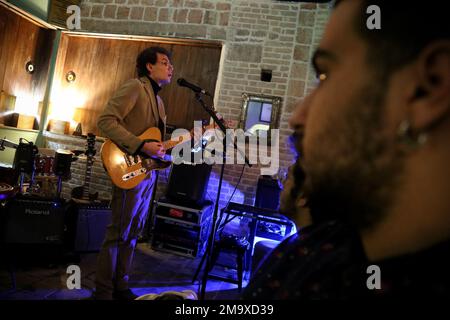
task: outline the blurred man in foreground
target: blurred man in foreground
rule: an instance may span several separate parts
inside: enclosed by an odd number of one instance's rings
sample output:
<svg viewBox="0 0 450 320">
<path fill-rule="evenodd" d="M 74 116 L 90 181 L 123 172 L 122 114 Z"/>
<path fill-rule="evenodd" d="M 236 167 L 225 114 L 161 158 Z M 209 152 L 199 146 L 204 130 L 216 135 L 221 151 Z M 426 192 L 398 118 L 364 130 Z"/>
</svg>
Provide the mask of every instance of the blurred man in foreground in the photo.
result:
<svg viewBox="0 0 450 320">
<path fill-rule="evenodd" d="M 305 178 L 305 193 L 312 216 L 319 216 L 328 221 L 317 226 L 304 236 L 289 239 L 279 246 L 248 288 L 245 298 L 304 299 L 398 297 L 450 297 L 450 265 L 447 259 L 450 247 L 450 37 L 444 2 L 434 0 L 425 4 L 402 1 L 378 1 L 344 0 L 337 2 L 319 46 L 313 56 L 313 64 L 320 82 L 317 88 L 298 107 L 291 120 L 292 129 L 305 128 L 303 143 Z M 381 29 L 368 29 L 367 19 L 371 16 L 366 10 L 371 5 L 378 5 L 381 13 Z"/>
</svg>

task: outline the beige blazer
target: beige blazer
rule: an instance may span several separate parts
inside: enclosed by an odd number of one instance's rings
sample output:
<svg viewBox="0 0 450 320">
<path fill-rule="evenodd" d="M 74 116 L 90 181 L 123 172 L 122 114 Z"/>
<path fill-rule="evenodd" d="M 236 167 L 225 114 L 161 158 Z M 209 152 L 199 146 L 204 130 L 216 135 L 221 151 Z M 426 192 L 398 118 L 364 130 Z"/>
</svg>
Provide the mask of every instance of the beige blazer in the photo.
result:
<svg viewBox="0 0 450 320">
<path fill-rule="evenodd" d="M 157 127 L 159 114 L 165 126 L 166 122 L 166 115 L 164 105 L 161 98 L 155 95 L 149 79 L 145 77 L 129 80 L 118 89 L 109 101 L 98 119 L 97 124 L 103 135 L 111 140 L 121 148 L 130 154 L 134 154 L 138 151 L 143 141 L 137 137 L 150 127 Z M 165 132 L 161 132 L 163 137 Z"/>
</svg>

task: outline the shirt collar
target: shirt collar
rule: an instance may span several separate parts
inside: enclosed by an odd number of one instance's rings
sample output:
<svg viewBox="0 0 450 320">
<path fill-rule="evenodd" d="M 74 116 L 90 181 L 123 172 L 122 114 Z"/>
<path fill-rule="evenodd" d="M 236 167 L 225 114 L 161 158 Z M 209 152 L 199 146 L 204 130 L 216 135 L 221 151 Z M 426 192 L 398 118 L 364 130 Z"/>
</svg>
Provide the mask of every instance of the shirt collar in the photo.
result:
<svg viewBox="0 0 450 320">
<path fill-rule="evenodd" d="M 152 78 L 147 75 L 147 77 L 150 81 L 152 87 L 155 95 L 156 96 L 161 89 L 161 88 Z"/>
</svg>

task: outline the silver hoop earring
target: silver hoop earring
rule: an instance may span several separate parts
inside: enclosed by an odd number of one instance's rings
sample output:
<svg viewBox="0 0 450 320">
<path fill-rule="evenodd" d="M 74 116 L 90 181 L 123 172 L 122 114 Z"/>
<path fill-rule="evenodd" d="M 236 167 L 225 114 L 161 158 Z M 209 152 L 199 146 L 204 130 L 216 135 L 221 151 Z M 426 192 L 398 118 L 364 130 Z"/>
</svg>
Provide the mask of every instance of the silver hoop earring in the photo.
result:
<svg viewBox="0 0 450 320">
<path fill-rule="evenodd" d="M 416 134 L 412 132 L 411 126 L 409 121 L 407 120 L 403 120 L 400 124 L 397 131 L 397 135 L 400 142 L 412 148 L 417 148 L 422 146 L 427 142 L 427 138 L 428 138 L 427 134 L 423 132 Z"/>
</svg>

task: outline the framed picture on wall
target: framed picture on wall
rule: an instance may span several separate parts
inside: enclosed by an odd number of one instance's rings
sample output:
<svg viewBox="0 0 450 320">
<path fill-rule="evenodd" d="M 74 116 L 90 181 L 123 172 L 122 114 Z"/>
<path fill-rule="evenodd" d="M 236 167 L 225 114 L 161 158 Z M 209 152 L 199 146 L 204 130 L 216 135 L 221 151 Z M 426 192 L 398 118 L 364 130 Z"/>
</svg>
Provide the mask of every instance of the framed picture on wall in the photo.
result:
<svg viewBox="0 0 450 320">
<path fill-rule="evenodd" d="M 281 97 L 247 93 L 242 93 L 242 110 L 238 127 L 244 130 L 246 136 L 253 136 L 266 137 L 269 144 L 271 139 L 270 134 L 272 129 L 279 129 L 279 112 L 281 108 Z"/>
</svg>

